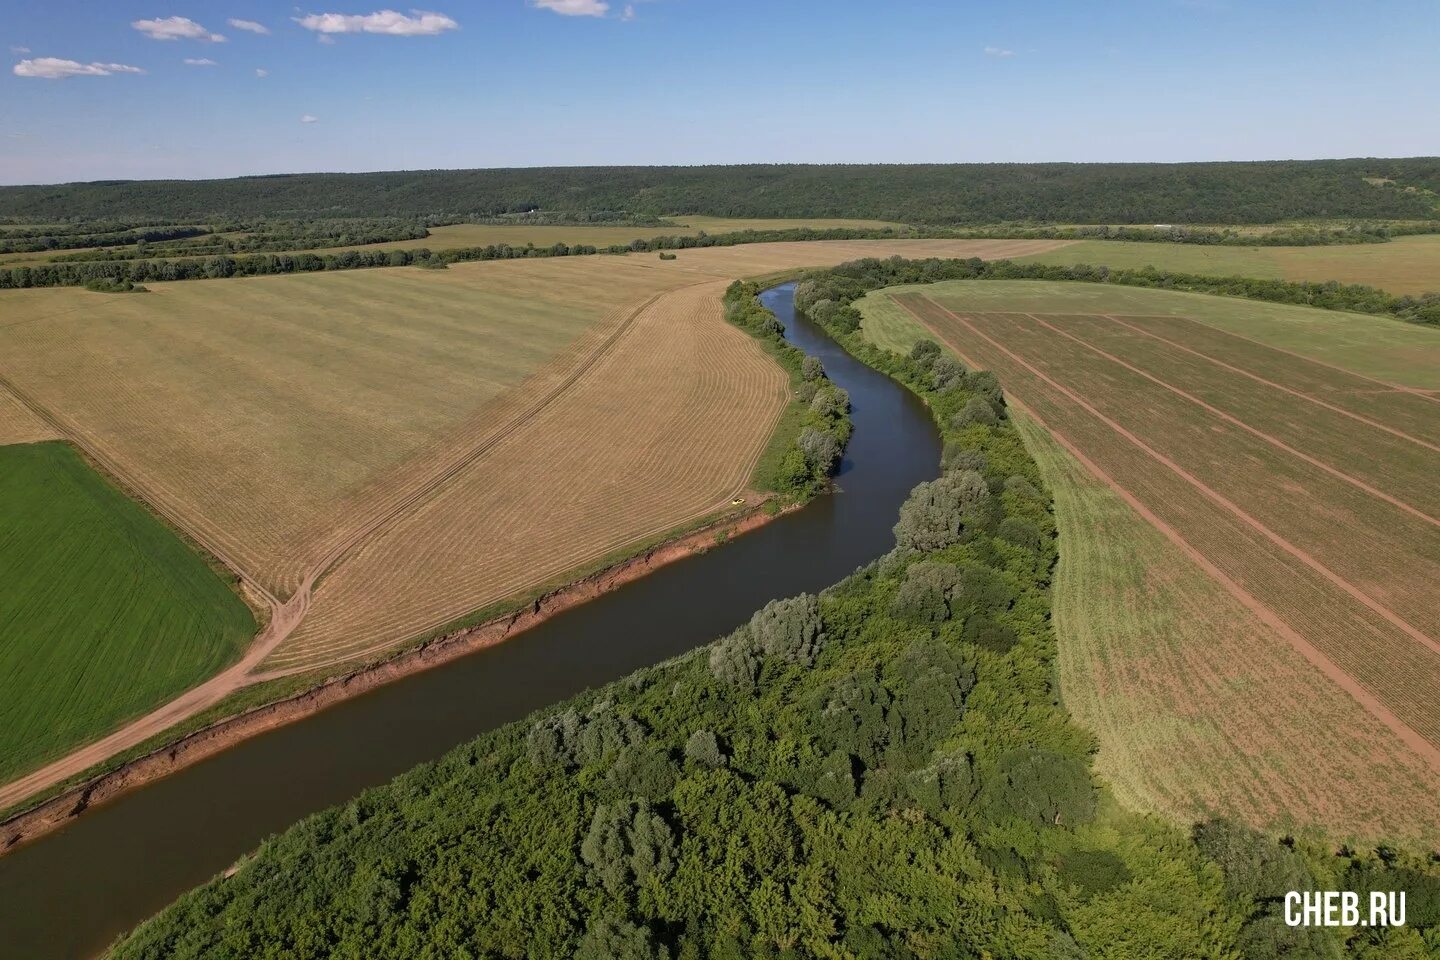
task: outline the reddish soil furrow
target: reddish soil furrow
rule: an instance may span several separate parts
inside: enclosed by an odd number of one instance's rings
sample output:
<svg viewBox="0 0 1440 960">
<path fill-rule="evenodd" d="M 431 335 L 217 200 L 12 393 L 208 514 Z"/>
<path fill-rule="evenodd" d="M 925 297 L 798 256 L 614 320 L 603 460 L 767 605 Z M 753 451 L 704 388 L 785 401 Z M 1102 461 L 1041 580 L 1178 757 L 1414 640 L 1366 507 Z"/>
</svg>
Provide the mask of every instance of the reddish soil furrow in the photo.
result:
<svg viewBox="0 0 1440 960">
<path fill-rule="evenodd" d="M 1320 571 L 1266 535 L 1244 517 L 1224 509 L 1178 472 L 1157 468 L 1153 457 L 1067 396 L 924 298 L 904 305 L 943 340 L 970 358 L 966 362 L 995 370 L 1007 385 L 1007 394 L 1021 398 L 1028 408 L 1102 465 L 1107 476 L 1148 506 L 1235 584 L 1271 611 L 1413 732 L 1440 745 L 1440 713 L 1432 692 L 1440 686 L 1440 657 L 1350 592 L 1340 588 Z"/>
<path fill-rule="evenodd" d="M 1440 452 L 1440 446 L 1397 429 L 1390 425 L 1344 408 L 1313 395 L 1280 383 L 1161 335 L 1119 316 L 1105 315 L 1106 319 L 1135 332 L 1154 339 L 1225 369 L 1329 410 L 1433 451 Z M 1356 392 L 1383 393 L 1394 393 L 1397 388 L 1387 387 L 1383 389 Z"/>
<path fill-rule="evenodd" d="M 1249 370 L 1261 371 L 1268 378 L 1395 428 L 1431 444 L 1440 445 L 1440 420 L 1434 405 L 1416 391 L 1400 389 L 1319 363 L 1309 361 L 1295 355 L 1184 317 L 1127 315 L 1127 321 Z"/>
<path fill-rule="evenodd" d="M 1263 347 L 1268 350 L 1294 357 L 1313 365 L 1320 366 L 1349 378 L 1363 380 L 1399 392 L 1415 395 L 1432 402 L 1440 403 L 1440 399 L 1433 395 L 1440 391 L 1416 388 L 1392 383 L 1363 375 L 1287 349 L 1257 341 L 1239 334 L 1203 323 L 1192 318 L 1178 318 L 1207 328 L 1225 336 Z"/>
<path fill-rule="evenodd" d="M 1114 490 L 1131 507 L 1248 609 L 1287 640 L 1304 657 L 1344 690 L 1418 754 L 1440 770 L 1440 748 L 1401 719 L 1365 687 L 1328 657 L 1277 613 L 1219 567 L 1133 493 L 1104 470 L 1075 443 L 1038 415 L 1036 411 L 1012 393 L 1007 393 L 1007 401 L 1033 419 L 1099 480 Z M 986 365 L 978 362 L 905 298 L 895 297 L 896 301 L 922 324 L 936 334 L 972 369 L 985 369 Z M 931 300 L 916 298 L 939 309 Z"/>
<path fill-rule="evenodd" d="M 1012 397 L 1010 402 L 1026 413 L 1097 478 L 1111 488 L 1131 507 L 1256 616 L 1282 636 L 1313 665 L 1348 693 L 1369 712 L 1388 727 L 1408 746 L 1440 769 L 1440 749 L 1414 730 L 1272 610 L 1218 567 L 1203 553 L 1186 540 L 1181 534 L 1106 472 L 1065 435 L 1047 423 L 1021 401 Z"/>
<path fill-rule="evenodd" d="M 1440 643 L 1425 634 L 1388 608 L 1317 560 L 1313 555 L 1284 538 L 1172 459 L 1157 450 L 1136 434 L 1102 412 L 1082 396 L 1057 381 L 964 318 L 936 304 L 934 305 L 950 319 L 993 346 L 1026 371 L 1059 392 L 1147 454 L 1155 461 L 1178 475 L 1213 502 L 1251 527 L 1267 539 L 1385 619 L 1415 640 L 1440 654 Z"/>
<path fill-rule="evenodd" d="M 967 319 L 1161 453 L 1253 518 L 1424 635 L 1440 638 L 1440 612 L 1427 597 L 1429 585 L 1440 579 L 1440 537 L 1432 526 L 1418 524 L 1402 511 L 1287 454 L 1144 379 L 1017 315 L 973 314 Z M 1025 388 L 1029 399 L 1048 384 L 943 316 L 939 322 L 987 357 L 1002 379 Z M 1207 384 L 1188 384 L 1217 405 L 1229 406 L 1228 398 L 1209 393 Z M 1056 400 L 1072 410 L 1059 424 L 1067 427 L 1076 409 L 1074 401 L 1055 391 Z M 1395 484 L 1414 486 L 1414 470 L 1397 470 Z M 1271 416 L 1264 404 L 1255 412 L 1244 406 L 1236 411 L 1246 418 Z M 1131 444 L 1102 424 L 1107 443 Z M 1319 452 L 1311 442 L 1291 437 L 1294 446 Z M 1381 487 L 1391 486 L 1389 475 L 1370 476 Z M 1361 458 L 1333 462 L 1360 465 Z M 1150 369 L 1172 369 L 1146 362 Z M 1142 453 L 1152 470 L 1155 461 Z"/>
<path fill-rule="evenodd" d="M 1273 434 L 1258 428 L 1209 403 L 1201 398 L 1063 329 L 1040 316 L 1025 314 L 1031 319 L 1048 329 L 1078 344 L 1100 356 L 1191 402 L 1217 417 L 1232 424 L 1271 445 L 1406 512 L 1423 522 L 1440 527 L 1440 520 L 1368 483 L 1292 446 Z"/>
</svg>

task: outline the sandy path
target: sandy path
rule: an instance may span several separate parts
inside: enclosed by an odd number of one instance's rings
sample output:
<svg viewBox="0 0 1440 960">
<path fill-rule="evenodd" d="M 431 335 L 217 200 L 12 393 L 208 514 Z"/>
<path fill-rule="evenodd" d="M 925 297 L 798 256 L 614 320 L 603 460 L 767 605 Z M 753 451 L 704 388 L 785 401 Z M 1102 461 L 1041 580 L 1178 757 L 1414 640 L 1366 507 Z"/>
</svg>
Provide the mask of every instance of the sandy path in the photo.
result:
<svg viewBox="0 0 1440 960">
<path fill-rule="evenodd" d="M 1255 436 L 1263 441 L 1404 511 L 1424 522 L 1440 527 L 1440 520 L 1366 482 L 1312 456 L 1271 434 L 1251 425 L 1195 395 L 1156 376 L 1034 314 L 1023 314 L 1048 329 L 1080 345 L 1102 357 L 1193 403 L 1215 416 Z"/>
<path fill-rule="evenodd" d="M 1440 452 L 1440 446 L 1406 433 L 1384 423 L 1346 409 L 1304 392 L 1274 381 L 1146 329 L 1117 316 L 1103 315 L 1106 319 L 1220 367 L 1357 421 L 1436 452 Z M 1401 388 L 1392 386 L 1372 391 L 1378 393 L 1407 392 Z"/>
<path fill-rule="evenodd" d="M 1075 391 L 1061 384 L 998 341 L 973 325 L 969 321 L 927 298 L 910 295 L 903 299 L 922 300 L 995 347 L 1014 362 L 1063 395 L 1159 463 L 1179 476 L 1200 493 L 1341 590 L 1376 613 L 1416 641 L 1440 654 L 1440 643 L 1412 625 L 1387 607 L 1323 564 L 1307 551 L 1290 542 L 1173 460 L 1152 447 L 1140 437 L 1102 412 Z"/>
<path fill-rule="evenodd" d="M 1319 650 L 1271 609 L 1218 567 L 1202 552 L 1189 543 L 1182 535 L 1100 467 L 1074 443 L 1047 423 L 1017 397 L 1007 392 L 1007 400 L 1045 430 L 1100 481 L 1104 483 L 1251 612 L 1286 639 L 1297 651 L 1343 689 L 1404 742 L 1440 770 L 1440 749 L 1409 726 L 1386 707 L 1372 694 Z M 919 323 L 938 337 L 972 369 L 983 369 L 921 314 L 899 296 L 894 298 Z M 925 297 L 917 297 L 958 320 L 954 314 Z"/>
</svg>

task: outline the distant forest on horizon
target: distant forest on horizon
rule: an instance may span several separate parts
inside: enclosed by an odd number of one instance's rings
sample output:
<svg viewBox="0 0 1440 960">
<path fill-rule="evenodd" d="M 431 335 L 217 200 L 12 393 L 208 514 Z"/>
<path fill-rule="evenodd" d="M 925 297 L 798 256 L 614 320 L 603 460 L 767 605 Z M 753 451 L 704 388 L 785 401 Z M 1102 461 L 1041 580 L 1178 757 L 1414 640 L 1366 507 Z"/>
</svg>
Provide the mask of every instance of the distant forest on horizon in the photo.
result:
<svg viewBox="0 0 1440 960">
<path fill-rule="evenodd" d="M 1020 222 L 1122 224 L 1252 224 L 1325 219 L 1440 219 L 1440 158 L 1157 164 L 1080 163 L 908 165 L 774 165 L 526 168 L 252 176 L 220 180 L 103 181 L 57 185 L 0 187 L 0 218 L 13 222 L 123 220 L 209 221 L 215 219 L 397 217 L 439 221 L 504 217 L 534 212 L 586 221 L 614 221 L 672 215 L 868 218 L 937 225 Z"/>
</svg>

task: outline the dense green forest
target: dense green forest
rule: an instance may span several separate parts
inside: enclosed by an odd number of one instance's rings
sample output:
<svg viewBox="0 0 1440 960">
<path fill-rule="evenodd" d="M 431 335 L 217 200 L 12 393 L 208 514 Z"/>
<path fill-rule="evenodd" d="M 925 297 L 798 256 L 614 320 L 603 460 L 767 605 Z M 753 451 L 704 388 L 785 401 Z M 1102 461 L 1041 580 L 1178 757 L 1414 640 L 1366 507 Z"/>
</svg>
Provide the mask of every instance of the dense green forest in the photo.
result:
<svg viewBox="0 0 1440 960">
<path fill-rule="evenodd" d="M 230 218 L 449 217 L 464 219 L 540 211 L 565 211 L 572 218 L 598 214 L 611 219 L 688 213 L 740 217 L 864 217 L 920 224 L 1025 222 L 1127 224 L 1180 223 L 1266 223 L 1315 218 L 1434 219 L 1440 158 L 1160 164 L 750 165 L 674 167 L 588 167 L 281 175 L 206 181 L 116 181 L 0 188 L 0 218 L 51 220 L 160 218 L 200 221 Z"/>
<path fill-rule="evenodd" d="M 946 438 L 941 476 L 916 488 L 898 515 L 895 550 L 821 593 L 773 601 L 727 638 L 498 730 L 267 841 L 232 874 L 192 892 L 115 947 L 116 958 L 684 958 L 1033 958 L 1037 960 L 1168 958 L 1419 958 L 1440 949 L 1440 884 L 1434 864 L 1393 850 L 1337 852 L 1215 820 L 1185 831 L 1119 811 L 1090 773 L 1091 738 L 1070 721 L 1057 696 L 1048 589 L 1057 551 L 1051 505 L 991 373 L 968 370 L 927 341 L 905 358 L 866 345 L 851 301 L 876 286 L 923 281 L 955 269 L 941 262 L 867 261 L 805 276 L 796 300 L 860 357 L 923 396 Z M 1284 926 L 1277 904 L 1288 889 L 1407 890 L 1408 926 L 1397 930 L 1308 931 Z M 726 314 L 750 330 L 769 326 L 747 285 L 734 286 Z"/>
</svg>

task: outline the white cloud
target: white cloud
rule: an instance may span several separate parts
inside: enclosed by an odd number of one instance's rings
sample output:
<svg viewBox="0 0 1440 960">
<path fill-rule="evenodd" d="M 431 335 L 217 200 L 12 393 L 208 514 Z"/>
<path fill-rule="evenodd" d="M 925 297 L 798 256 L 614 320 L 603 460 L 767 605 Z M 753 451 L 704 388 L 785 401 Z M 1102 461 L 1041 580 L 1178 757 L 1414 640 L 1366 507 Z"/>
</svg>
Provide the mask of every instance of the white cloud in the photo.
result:
<svg viewBox="0 0 1440 960">
<path fill-rule="evenodd" d="M 142 75 L 145 71 L 137 67 L 115 63 L 94 63 L 83 64 L 76 61 L 49 57 L 22 60 L 13 66 L 13 72 L 16 76 L 29 78 L 58 79 L 74 76 L 108 76 L 121 73 Z"/>
<path fill-rule="evenodd" d="M 167 41 L 181 39 L 192 39 L 213 42 L 225 42 L 226 38 L 222 35 L 211 32 L 198 23 L 185 17 L 174 16 L 166 18 L 132 21 L 132 27 L 154 40 Z"/>
<path fill-rule="evenodd" d="M 993 46 L 987 46 L 982 50 L 987 56 L 1003 58 L 1015 57 L 1016 53 L 1012 50 Z"/>
<path fill-rule="evenodd" d="M 249 20 L 230 18 L 227 22 L 230 27 L 240 30 L 263 35 L 268 35 L 270 32 L 269 28 L 258 22 Z"/>
<path fill-rule="evenodd" d="M 12 46 L 9 48 L 11 53 L 24 55 L 31 52 L 30 48 L 23 46 Z"/>
<path fill-rule="evenodd" d="M 402 36 L 436 35 L 446 31 L 458 28 L 458 23 L 447 15 L 413 9 L 410 16 L 388 9 L 364 15 L 355 15 L 335 13 L 311 14 L 293 19 L 303 28 L 314 31 L 322 35 L 353 33 L 366 33 Z"/>
<path fill-rule="evenodd" d="M 269 71 L 264 68 L 255 68 L 255 76 L 258 78 L 264 78 L 269 76 Z"/>
<path fill-rule="evenodd" d="M 628 22 L 636 19 L 637 13 L 635 6 L 632 4 L 627 4 L 623 9 L 621 20 Z"/>
<path fill-rule="evenodd" d="M 551 11 L 564 16 L 579 16 L 602 17 L 606 15 L 609 9 L 609 4 L 603 0 L 529 0 L 533 6 Z"/>
<path fill-rule="evenodd" d="M 328 45 L 332 45 L 336 43 L 336 41 L 333 36 L 329 34 L 322 33 L 317 35 L 317 41 L 322 44 Z"/>
<path fill-rule="evenodd" d="M 300 121 L 303 124 L 312 124 L 318 122 L 318 118 L 309 114 L 305 114 L 301 116 Z"/>
<path fill-rule="evenodd" d="M 183 63 L 190 66 L 218 66 L 217 62 L 208 58 L 184 58 Z"/>
</svg>

